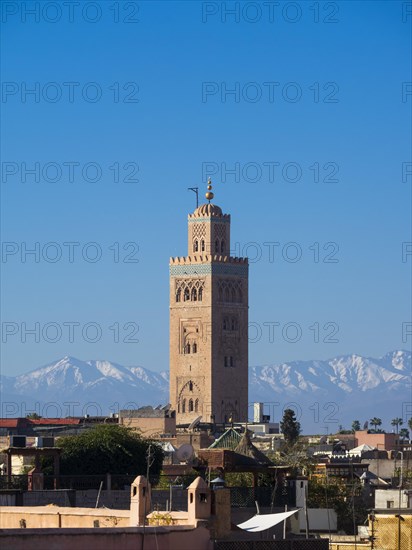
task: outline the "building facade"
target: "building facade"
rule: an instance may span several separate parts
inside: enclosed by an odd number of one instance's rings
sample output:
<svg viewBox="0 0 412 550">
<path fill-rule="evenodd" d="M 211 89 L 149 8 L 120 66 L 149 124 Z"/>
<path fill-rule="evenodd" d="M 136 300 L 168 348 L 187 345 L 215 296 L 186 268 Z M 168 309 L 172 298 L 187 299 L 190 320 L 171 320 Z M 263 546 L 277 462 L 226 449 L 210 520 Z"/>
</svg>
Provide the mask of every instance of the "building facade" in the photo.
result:
<svg viewBox="0 0 412 550">
<path fill-rule="evenodd" d="M 203 422 L 215 422 L 246 421 L 248 410 L 248 259 L 230 256 L 230 214 L 223 214 L 220 207 L 210 202 L 213 197 L 210 180 L 206 197 L 209 202 L 199 206 L 188 218 L 188 253 L 186 257 L 171 258 L 170 263 L 170 403 L 175 410 L 177 424 L 190 422 L 201 416 Z"/>
</svg>

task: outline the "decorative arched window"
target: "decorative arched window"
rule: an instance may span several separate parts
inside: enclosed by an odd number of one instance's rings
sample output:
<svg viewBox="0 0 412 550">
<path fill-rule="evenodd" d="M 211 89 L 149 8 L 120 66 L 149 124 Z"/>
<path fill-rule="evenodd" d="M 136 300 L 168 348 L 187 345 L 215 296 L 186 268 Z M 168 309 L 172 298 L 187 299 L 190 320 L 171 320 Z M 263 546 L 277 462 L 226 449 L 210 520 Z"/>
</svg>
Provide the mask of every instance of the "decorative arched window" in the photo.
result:
<svg viewBox="0 0 412 550">
<path fill-rule="evenodd" d="M 197 344 L 195 343 L 193 343 L 192 348 L 192 353 L 197 353 Z"/>
<path fill-rule="evenodd" d="M 236 292 L 234 288 L 232 288 L 231 293 L 231 300 L 232 302 L 236 302 Z"/>
<path fill-rule="evenodd" d="M 205 250 L 205 242 L 202 238 L 201 243 L 201 251 L 204 252 Z"/>
<path fill-rule="evenodd" d="M 225 291 L 225 297 L 224 295 L 225 302 L 229 302 L 230 300 L 230 295 L 229 290 L 226 286 Z"/>
<path fill-rule="evenodd" d="M 198 412 L 199 406 L 199 399 L 196 399 L 195 402 L 195 412 Z"/>
<path fill-rule="evenodd" d="M 178 403 L 178 413 L 180 413 L 180 408 L 181 410 L 180 404 L 180 400 Z"/>
<path fill-rule="evenodd" d="M 218 254 L 219 250 L 219 242 L 217 239 L 215 242 L 215 252 L 217 252 Z"/>
<path fill-rule="evenodd" d="M 191 399 L 190 398 L 188 405 L 188 412 L 193 412 L 194 408 L 193 400 Z"/>
<path fill-rule="evenodd" d="M 191 381 L 189 381 L 189 391 L 191 391 L 192 393 L 193 389 L 193 382 Z"/>
<path fill-rule="evenodd" d="M 176 294 L 176 302 L 180 302 L 181 300 L 181 289 L 179 288 Z"/>
<path fill-rule="evenodd" d="M 235 330 L 236 328 L 236 319 L 233 317 L 232 316 L 231 323 L 231 330 Z"/>
<path fill-rule="evenodd" d="M 230 356 L 230 364 L 229 362 L 231 368 L 232 367 L 234 366 L 234 361 L 232 356 Z"/>
<path fill-rule="evenodd" d="M 223 291 L 221 287 L 220 287 L 218 292 L 218 296 L 219 302 L 222 302 L 223 300 Z"/>
<path fill-rule="evenodd" d="M 239 287 L 238 292 L 238 302 L 241 303 L 242 301 L 242 291 Z"/>
<path fill-rule="evenodd" d="M 185 413 L 186 411 L 186 399 L 183 399 L 182 404 L 182 413 Z"/>
<path fill-rule="evenodd" d="M 228 358 L 226 355 L 224 358 L 224 367 L 227 367 L 228 365 Z"/>
<path fill-rule="evenodd" d="M 203 289 L 201 288 L 199 288 L 198 295 L 198 301 L 202 301 L 202 299 Z"/>
<path fill-rule="evenodd" d="M 225 316 L 223 319 L 223 330 L 227 330 L 228 328 L 227 318 Z"/>
<path fill-rule="evenodd" d="M 197 292 L 196 288 L 193 288 L 191 292 L 191 300 L 193 301 L 197 301 Z"/>
<path fill-rule="evenodd" d="M 195 239 L 193 245 L 193 250 L 194 252 L 198 252 L 198 241 L 199 240 Z"/>
<path fill-rule="evenodd" d="M 224 251 L 224 240 L 222 240 L 221 243 L 221 253 L 225 252 Z"/>
<path fill-rule="evenodd" d="M 184 301 L 189 301 L 190 299 L 190 293 L 188 288 L 186 287 L 184 291 Z"/>
</svg>

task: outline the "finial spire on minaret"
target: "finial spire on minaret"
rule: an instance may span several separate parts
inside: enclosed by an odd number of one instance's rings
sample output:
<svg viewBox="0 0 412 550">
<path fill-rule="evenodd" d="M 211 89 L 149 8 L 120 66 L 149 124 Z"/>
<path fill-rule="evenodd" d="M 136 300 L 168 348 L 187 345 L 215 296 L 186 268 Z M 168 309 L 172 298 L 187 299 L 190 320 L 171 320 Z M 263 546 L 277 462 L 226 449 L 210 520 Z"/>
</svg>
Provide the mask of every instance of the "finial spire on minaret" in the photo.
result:
<svg viewBox="0 0 412 550">
<path fill-rule="evenodd" d="M 210 190 L 212 190 L 212 184 L 210 176 L 208 179 L 208 183 L 207 188 L 208 190 L 205 195 L 206 199 L 210 202 L 214 197 L 214 193 Z"/>
</svg>

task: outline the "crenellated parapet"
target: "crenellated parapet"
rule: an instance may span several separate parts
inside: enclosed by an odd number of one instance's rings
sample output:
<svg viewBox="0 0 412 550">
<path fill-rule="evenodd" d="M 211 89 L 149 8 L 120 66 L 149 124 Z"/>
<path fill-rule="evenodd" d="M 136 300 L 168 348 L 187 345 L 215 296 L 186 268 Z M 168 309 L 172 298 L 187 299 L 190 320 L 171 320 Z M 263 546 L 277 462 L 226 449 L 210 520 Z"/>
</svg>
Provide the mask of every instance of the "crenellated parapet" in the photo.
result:
<svg viewBox="0 0 412 550">
<path fill-rule="evenodd" d="M 194 256 L 178 257 L 170 257 L 170 265 L 175 264 L 175 265 L 179 264 L 183 265 L 192 264 L 200 264 L 213 262 L 220 263 L 248 264 L 248 258 L 244 258 L 228 256 L 224 255 L 192 255 Z"/>
</svg>

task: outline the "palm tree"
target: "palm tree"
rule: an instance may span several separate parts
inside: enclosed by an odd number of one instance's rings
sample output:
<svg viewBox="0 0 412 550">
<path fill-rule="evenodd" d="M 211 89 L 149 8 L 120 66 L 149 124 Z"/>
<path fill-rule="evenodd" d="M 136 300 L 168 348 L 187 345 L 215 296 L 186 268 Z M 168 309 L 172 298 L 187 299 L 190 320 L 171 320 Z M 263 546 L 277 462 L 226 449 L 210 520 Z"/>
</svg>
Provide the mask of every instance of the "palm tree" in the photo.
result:
<svg viewBox="0 0 412 550">
<path fill-rule="evenodd" d="M 359 431 L 360 431 L 361 428 L 359 420 L 354 420 L 352 423 L 352 432 Z"/>
<path fill-rule="evenodd" d="M 408 421 L 408 425 L 411 431 L 412 431 L 412 416 Z"/>
<path fill-rule="evenodd" d="M 376 427 L 381 425 L 382 424 L 382 420 L 379 418 L 375 417 L 370 420 L 370 424 L 373 426 L 375 426 L 374 432 L 376 432 Z"/>
<path fill-rule="evenodd" d="M 404 439 L 408 440 L 409 438 L 409 433 L 408 429 L 404 428 L 402 428 L 399 432 L 401 439 L 406 440 Z"/>
<path fill-rule="evenodd" d="M 401 418 L 397 417 L 399 418 L 395 418 L 391 421 L 391 425 L 396 427 L 396 434 L 398 434 L 399 430 L 399 425 L 400 427 L 403 423 L 403 422 L 402 418 Z"/>
</svg>

